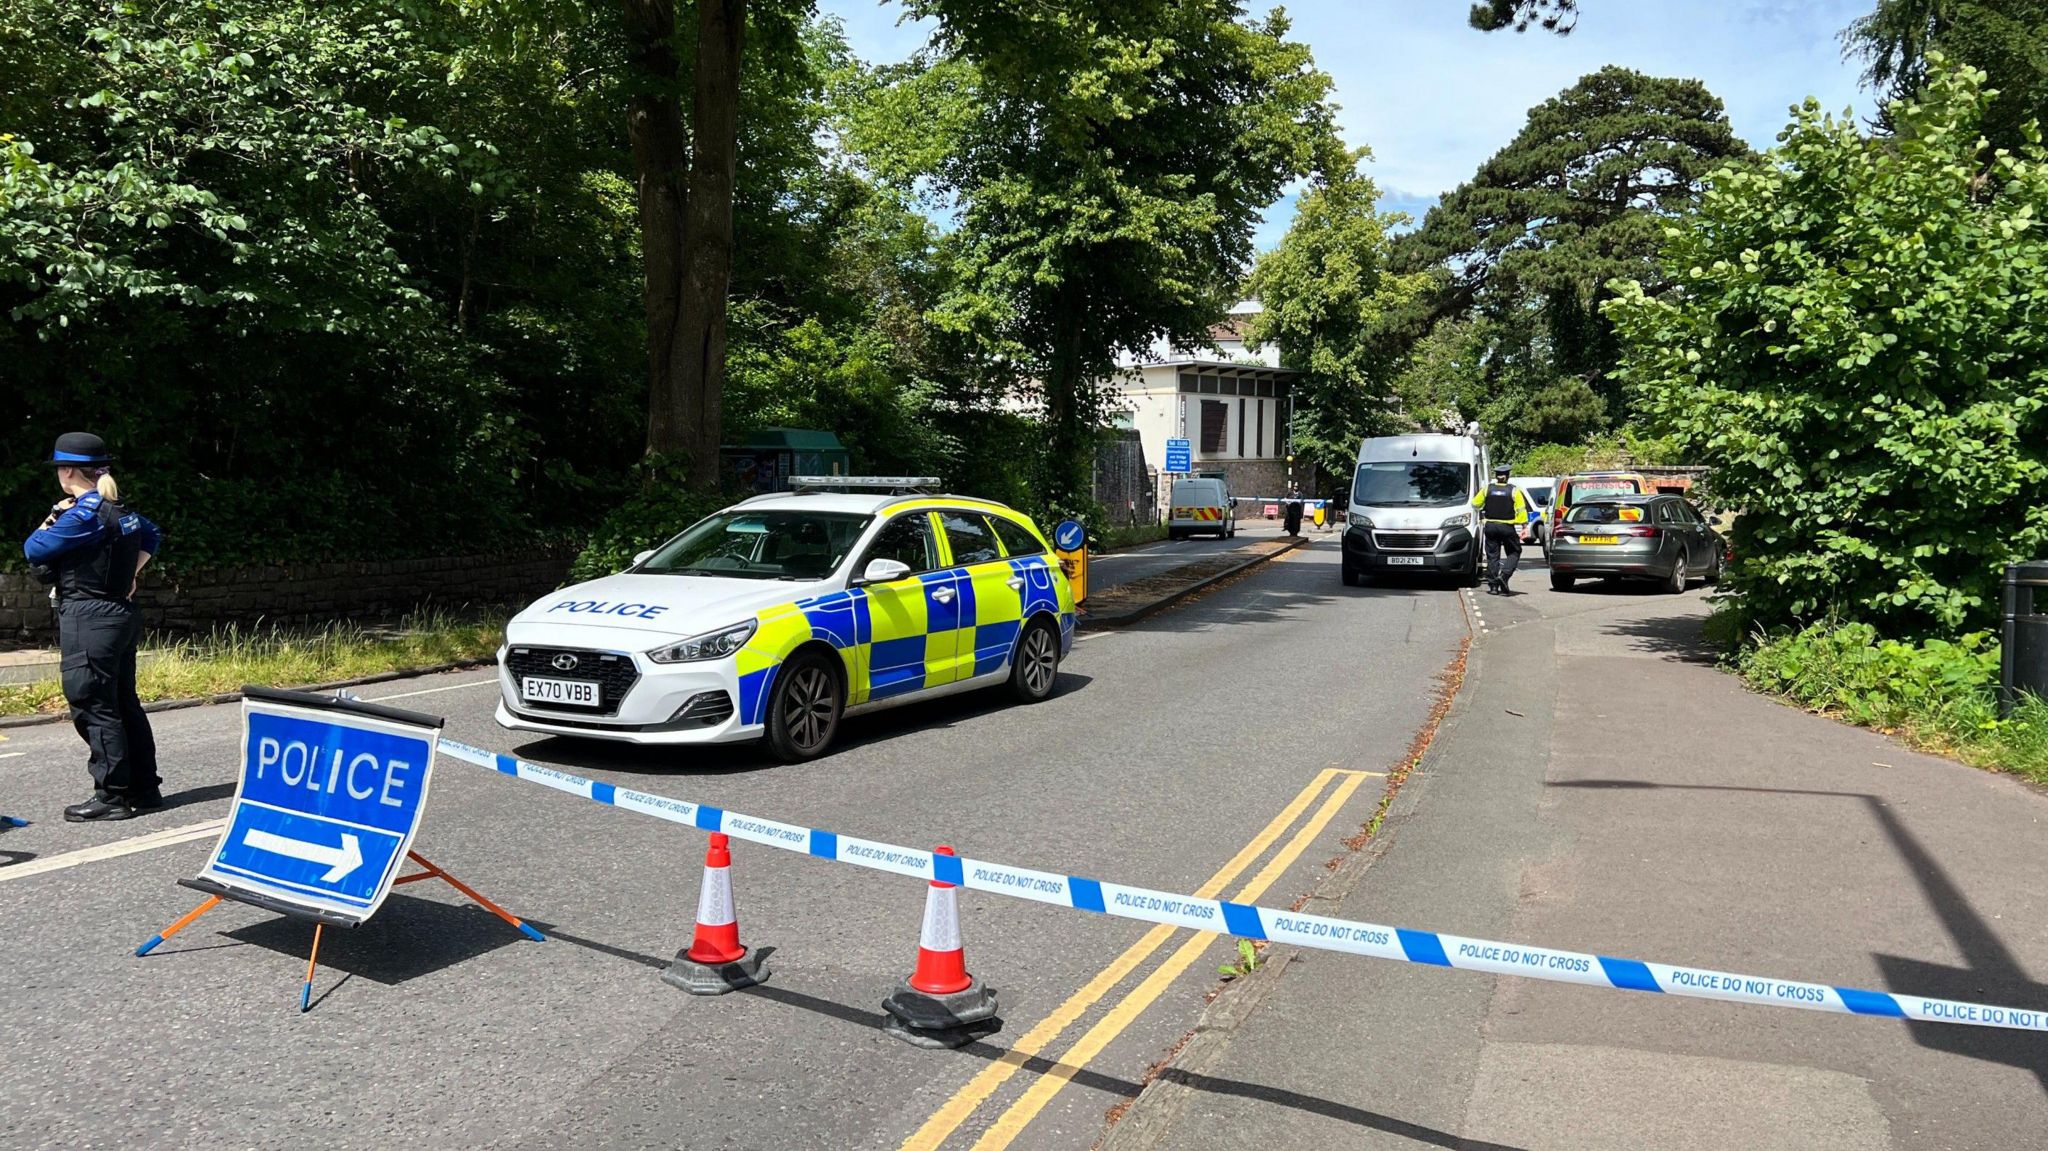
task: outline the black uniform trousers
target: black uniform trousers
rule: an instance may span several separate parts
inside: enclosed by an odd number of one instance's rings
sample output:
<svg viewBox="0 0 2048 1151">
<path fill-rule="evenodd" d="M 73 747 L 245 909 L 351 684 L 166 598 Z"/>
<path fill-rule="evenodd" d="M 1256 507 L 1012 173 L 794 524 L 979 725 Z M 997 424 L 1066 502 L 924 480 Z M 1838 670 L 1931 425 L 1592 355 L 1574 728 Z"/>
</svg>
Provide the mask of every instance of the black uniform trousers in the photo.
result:
<svg viewBox="0 0 2048 1151">
<path fill-rule="evenodd" d="M 1522 549 L 1517 524 L 1489 521 L 1484 526 L 1484 537 L 1489 577 L 1505 583 L 1516 571 Z"/>
<path fill-rule="evenodd" d="M 75 728 L 89 747 L 89 770 L 97 793 L 106 799 L 156 795 L 161 785 L 153 735 L 137 694 L 137 652 L 141 630 L 139 612 L 132 604 L 94 599 L 64 599 L 59 606 L 61 683 Z"/>
</svg>

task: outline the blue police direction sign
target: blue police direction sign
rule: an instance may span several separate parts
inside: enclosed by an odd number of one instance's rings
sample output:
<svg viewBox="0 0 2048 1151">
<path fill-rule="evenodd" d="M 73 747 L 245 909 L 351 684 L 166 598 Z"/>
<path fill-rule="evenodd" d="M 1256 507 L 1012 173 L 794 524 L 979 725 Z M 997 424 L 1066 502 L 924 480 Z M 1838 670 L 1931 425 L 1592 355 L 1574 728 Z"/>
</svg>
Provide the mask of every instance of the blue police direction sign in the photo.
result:
<svg viewBox="0 0 2048 1151">
<path fill-rule="evenodd" d="M 423 814 L 440 727 L 439 719 L 360 704 L 254 692 L 245 698 L 241 775 L 227 827 L 198 881 L 224 887 L 229 894 L 280 910 L 296 910 L 323 919 L 359 922 L 375 914 L 398 875 Z"/>
<path fill-rule="evenodd" d="M 1065 519 L 1056 527 L 1053 541 L 1056 548 L 1063 551 L 1079 551 L 1085 546 L 1086 534 L 1084 525 L 1073 519 Z"/>
<path fill-rule="evenodd" d="M 1164 470 L 1169 473 L 1192 473 L 1191 443 L 1187 438 L 1169 438 L 1166 442 L 1166 461 Z"/>
</svg>

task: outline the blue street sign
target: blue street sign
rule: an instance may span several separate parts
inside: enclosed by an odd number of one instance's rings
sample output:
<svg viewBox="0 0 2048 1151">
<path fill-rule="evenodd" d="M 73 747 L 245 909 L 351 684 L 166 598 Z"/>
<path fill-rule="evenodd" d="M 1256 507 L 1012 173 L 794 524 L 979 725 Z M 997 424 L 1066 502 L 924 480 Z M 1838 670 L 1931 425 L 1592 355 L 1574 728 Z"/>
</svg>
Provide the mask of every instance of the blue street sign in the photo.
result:
<svg viewBox="0 0 2048 1151">
<path fill-rule="evenodd" d="M 1191 442 L 1185 438 L 1169 438 L 1166 442 L 1166 458 L 1165 471 L 1169 473 L 1192 473 L 1191 458 Z"/>
<path fill-rule="evenodd" d="M 1068 519 L 1061 522 L 1056 528 L 1054 535 L 1054 546 L 1061 551 L 1080 551 L 1085 545 L 1086 534 L 1084 526 L 1078 520 Z"/>
<path fill-rule="evenodd" d="M 305 706 L 245 698 L 241 776 L 227 827 L 200 878 L 265 900 L 362 920 L 375 913 L 397 877 L 423 813 L 439 727 L 403 721 L 387 709 Z"/>
</svg>

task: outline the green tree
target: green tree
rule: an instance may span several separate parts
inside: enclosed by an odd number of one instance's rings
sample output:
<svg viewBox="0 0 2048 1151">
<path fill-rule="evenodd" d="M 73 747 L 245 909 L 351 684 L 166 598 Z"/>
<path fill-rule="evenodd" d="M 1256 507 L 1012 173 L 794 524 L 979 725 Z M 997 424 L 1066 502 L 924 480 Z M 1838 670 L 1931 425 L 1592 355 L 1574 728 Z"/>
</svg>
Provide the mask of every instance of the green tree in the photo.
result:
<svg viewBox="0 0 2048 1151">
<path fill-rule="evenodd" d="M 2003 563 L 2038 557 L 2048 546 L 2048 322 L 2048 160 L 2036 137 L 2016 154 L 1989 155 L 1980 146 L 1979 123 L 1987 105 L 1981 71 L 1937 64 L 1921 97 L 1896 105 L 1897 138 L 1873 141 L 1808 102 L 1763 165 L 1726 169 L 1712 177 L 1697 216 L 1672 231 L 1663 267 L 1681 289 L 1658 296 L 1630 283 L 1607 309 L 1627 341 L 1626 373 L 1658 429 L 1675 436 L 1691 461 L 1714 466 L 1716 491 L 1744 512 L 1735 527 L 1733 581 L 1753 618 L 1772 626 L 1840 614 L 1899 636 L 1954 631 L 1991 622 Z"/>
<path fill-rule="evenodd" d="M 1248 289 L 1265 304 L 1248 333 L 1253 343 L 1277 345 L 1282 363 L 1307 373 L 1294 385 L 1293 451 L 1331 474 L 1348 474 L 1360 437 L 1391 432 L 1400 421 L 1387 402 L 1386 356 L 1373 337 L 1384 313 L 1419 291 L 1428 274 L 1395 275 L 1388 270 L 1389 228 L 1407 219 L 1377 212 L 1378 192 L 1371 179 L 1343 169 L 1300 195 L 1296 216 L 1279 247 L 1259 260 Z"/>
<path fill-rule="evenodd" d="M 1037 484 L 1047 504 L 1076 508 L 1089 499 L 1093 440 L 1119 353 L 1142 350 L 1162 336 L 1192 347 L 1226 306 L 1252 256 L 1251 233 L 1261 213 L 1293 180 L 1341 161 L 1324 74 L 1313 67 L 1308 47 L 1290 40 L 1284 15 L 1250 20 L 1232 0 L 911 0 L 910 13 L 938 19 L 937 55 L 883 92 L 867 122 L 895 136 L 896 170 L 928 177 L 957 214 L 945 256 L 955 278 L 933 322 L 974 342 L 988 383 L 1027 394 L 1041 405 L 1048 433 Z"/>
<path fill-rule="evenodd" d="M 1579 0 L 1483 0 L 1473 3 L 1468 21 L 1474 28 L 1489 32 L 1511 27 L 1517 32 L 1525 32 L 1534 25 L 1560 35 L 1568 35 L 1576 25 Z"/>
<path fill-rule="evenodd" d="M 1610 324 L 1598 311 L 1611 279 L 1635 279 L 1661 291 L 1655 258 L 1667 222 L 1696 202 L 1700 177 L 1721 163 L 1749 152 L 1730 127 L 1721 102 L 1698 81 L 1655 77 L 1607 66 L 1532 109 L 1522 130 L 1466 183 L 1447 195 L 1397 247 L 1404 268 L 1445 268 L 1444 286 L 1430 302 L 1431 320 L 1478 311 L 1504 341 L 1496 356 L 1517 369 L 1500 377 L 1517 376 L 1556 433 L 1624 415 L 1623 395 L 1608 377 L 1620 354 Z"/>
<path fill-rule="evenodd" d="M 1891 101 L 1917 93 L 1925 81 L 1931 52 L 1987 72 L 1989 87 L 1997 91 L 1984 116 L 1981 129 L 1995 147 L 2018 147 L 2024 140 L 2024 123 L 2048 120 L 2048 0 L 1880 0 L 1873 11 L 1851 23 L 1841 36 L 1845 57 L 1863 60 L 1865 84 L 1885 96 L 1876 121 L 1888 130 L 1895 126 L 1889 108 Z"/>
</svg>

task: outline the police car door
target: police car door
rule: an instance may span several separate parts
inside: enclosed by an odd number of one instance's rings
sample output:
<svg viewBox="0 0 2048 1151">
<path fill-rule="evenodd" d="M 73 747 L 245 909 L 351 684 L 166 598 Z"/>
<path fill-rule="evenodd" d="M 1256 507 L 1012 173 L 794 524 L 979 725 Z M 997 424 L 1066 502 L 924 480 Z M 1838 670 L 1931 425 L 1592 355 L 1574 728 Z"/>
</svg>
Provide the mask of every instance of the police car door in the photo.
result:
<svg viewBox="0 0 2048 1151">
<path fill-rule="evenodd" d="M 951 622 L 958 591 L 952 573 L 942 567 L 939 543 L 931 512 L 920 510 L 902 513 L 885 524 L 854 570 L 861 571 L 874 559 L 893 559 L 908 565 L 912 573 L 900 580 L 865 586 L 870 626 L 866 665 L 866 700 L 880 700 L 911 693 L 947 682 L 929 674 L 934 668 L 931 633 L 934 622 L 946 625 L 937 639 L 944 658 L 936 662 L 949 665 L 955 640 Z"/>
<path fill-rule="evenodd" d="M 1016 640 L 1022 617 L 1024 579 L 1007 560 L 989 515 L 979 512 L 948 509 L 940 514 L 961 594 L 955 681 L 1003 670 Z"/>
</svg>

